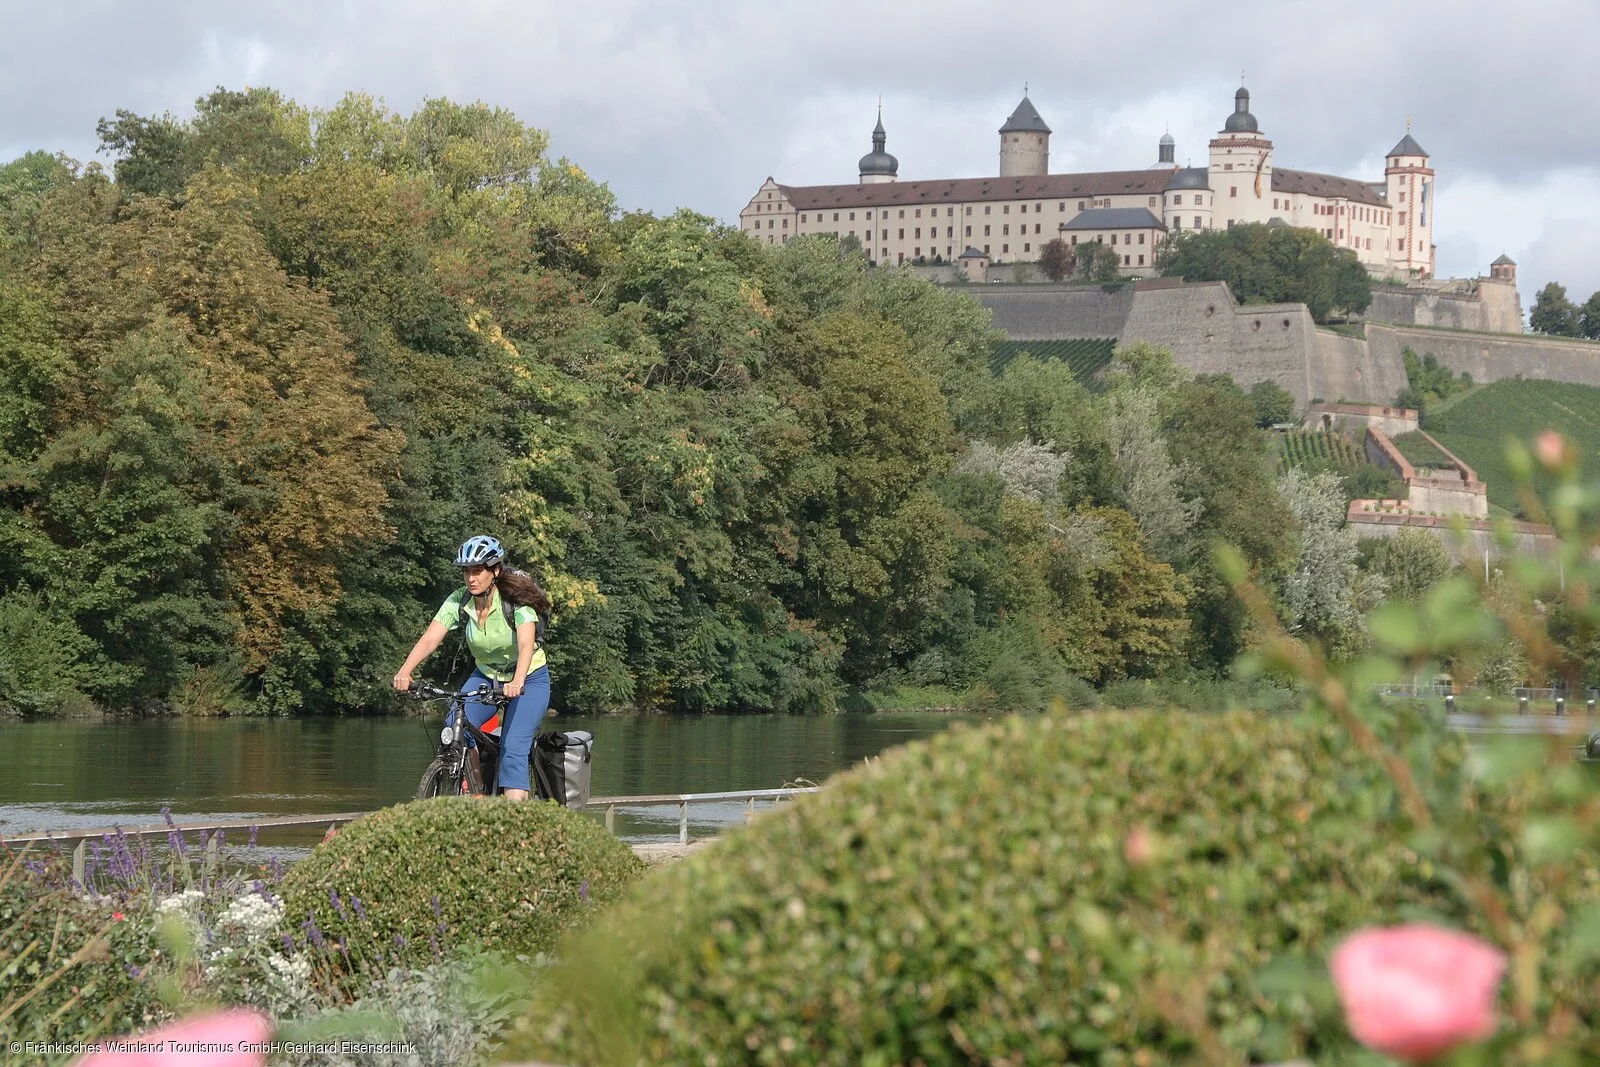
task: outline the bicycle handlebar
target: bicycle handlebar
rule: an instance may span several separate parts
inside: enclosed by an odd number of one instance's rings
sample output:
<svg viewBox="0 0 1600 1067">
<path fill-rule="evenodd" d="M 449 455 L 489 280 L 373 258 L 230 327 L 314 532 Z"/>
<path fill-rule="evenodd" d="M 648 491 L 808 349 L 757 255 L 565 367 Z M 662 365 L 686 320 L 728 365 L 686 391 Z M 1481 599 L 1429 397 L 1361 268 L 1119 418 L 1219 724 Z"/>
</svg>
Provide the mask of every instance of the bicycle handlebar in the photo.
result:
<svg viewBox="0 0 1600 1067">
<path fill-rule="evenodd" d="M 458 698 L 474 698 L 487 701 L 505 702 L 504 683 L 481 684 L 476 690 L 459 692 L 445 689 L 424 680 L 416 680 L 405 694 L 419 700 L 449 699 Z"/>
</svg>

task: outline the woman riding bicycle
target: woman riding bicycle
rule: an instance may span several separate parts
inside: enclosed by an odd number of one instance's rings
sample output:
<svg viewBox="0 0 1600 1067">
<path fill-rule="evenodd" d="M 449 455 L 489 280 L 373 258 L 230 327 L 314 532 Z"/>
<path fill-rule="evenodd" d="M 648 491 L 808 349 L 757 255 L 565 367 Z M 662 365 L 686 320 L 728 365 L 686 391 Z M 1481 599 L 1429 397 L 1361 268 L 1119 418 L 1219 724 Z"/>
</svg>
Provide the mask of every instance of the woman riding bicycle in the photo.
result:
<svg viewBox="0 0 1600 1067">
<path fill-rule="evenodd" d="M 496 780 L 509 800 L 526 800 L 530 791 L 530 756 L 535 734 L 549 707 L 550 684 L 545 652 L 541 645 L 541 619 L 548 617 L 550 602 L 544 590 L 529 575 L 505 568 L 502 543 L 490 536 L 478 535 L 462 544 L 453 563 L 462 569 L 465 585 L 444 602 L 393 679 L 395 690 L 410 690 L 414 670 L 437 649 L 448 633 L 464 624 L 466 641 L 475 663 L 475 671 L 462 687 L 462 693 L 476 692 L 481 686 L 503 683 L 508 703 L 501 729 L 501 753 Z M 469 698 L 465 706 L 470 721 L 481 728 L 496 712 L 493 704 Z"/>
</svg>

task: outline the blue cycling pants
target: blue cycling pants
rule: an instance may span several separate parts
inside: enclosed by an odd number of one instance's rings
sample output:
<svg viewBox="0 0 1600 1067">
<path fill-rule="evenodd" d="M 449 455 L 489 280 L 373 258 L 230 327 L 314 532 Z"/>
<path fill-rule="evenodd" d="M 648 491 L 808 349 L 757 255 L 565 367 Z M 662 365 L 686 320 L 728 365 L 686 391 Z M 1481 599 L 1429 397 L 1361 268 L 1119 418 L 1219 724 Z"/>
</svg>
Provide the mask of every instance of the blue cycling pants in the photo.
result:
<svg viewBox="0 0 1600 1067">
<path fill-rule="evenodd" d="M 497 773 L 497 786 L 501 789 L 520 789 L 532 792 L 530 781 L 530 758 L 534 737 L 549 707 L 550 693 L 550 680 L 547 666 L 528 674 L 522 694 L 508 704 L 500 732 L 501 752 Z M 475 726 L 481 726 L 495 715 L 496 709 L 493 704 L 470 698 L 464 703 L 468 719 Z M 480 686 L 497 684 L 476 669 L 461 688 L 463 693 L 475 692 Z"/>
</svg>

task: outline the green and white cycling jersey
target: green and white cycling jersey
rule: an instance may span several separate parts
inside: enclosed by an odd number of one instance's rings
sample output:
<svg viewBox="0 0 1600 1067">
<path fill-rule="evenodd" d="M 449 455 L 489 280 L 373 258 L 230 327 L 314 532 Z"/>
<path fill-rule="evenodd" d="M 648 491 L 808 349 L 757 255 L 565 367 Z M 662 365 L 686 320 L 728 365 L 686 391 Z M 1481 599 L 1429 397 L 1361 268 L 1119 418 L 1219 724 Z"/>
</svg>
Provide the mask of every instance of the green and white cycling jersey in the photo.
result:
<svg viewBox="0 0 1600 1067">
<path fill-rule="evenodd" d="M 488 678 L 501 682 L 509 681 L 514 677 L 517 659 L 517 646 L 515 633 L 504 617 L 498 588 L 493 589 L 485 623 L 480 626 L 470 592 L 464 586 L 449 597 L 433 618 L 452 632 L 461 625 L 462 605 L 466 604 L 466 642 L 478 669 Z M 514 611 L 514 620 L 518 626 L 526 622 L 537 623 L 537 613 L 532 606 L 517 606 Z M 546 655 L 542 646 L 535 649 L 528 669 L 530 674 L 546 665 Z"/>
</svg>

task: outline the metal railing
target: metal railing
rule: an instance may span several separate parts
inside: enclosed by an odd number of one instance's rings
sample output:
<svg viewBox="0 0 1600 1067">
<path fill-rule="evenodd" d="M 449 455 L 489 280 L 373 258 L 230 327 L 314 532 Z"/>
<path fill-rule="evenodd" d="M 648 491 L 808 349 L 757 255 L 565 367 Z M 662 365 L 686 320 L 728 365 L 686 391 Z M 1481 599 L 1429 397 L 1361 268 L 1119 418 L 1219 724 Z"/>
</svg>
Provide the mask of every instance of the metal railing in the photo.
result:
<svg viewBox="0 0 1600 1067">
<path fill-rule="evenodd" d="M 210 870 L 220 860 L 221 832 L 232 830 L 255 830 L 327 825 L 330 830 L 368 815 L 369 811 L 352 812 L 264 817 L 251 819 L 219 820 L 195 823 L 166 823 L 63 830 L 50 830 L 0 836 L 0 844 L 11 847 L 78 842 L 72 853 L 73 877 L 80 883 L 84 881 L 88 843 L 100 838 L 160 836 L 195 833 L 205 835 L 202 862 Z M 617 808 L 679 805 L 678 844 L 688 844 L 689 808 L 691 804 L 744 800 L 747 820 L 755 814 L 757 800 L 770 800 L 775 804 L 802 794 L 816 792 L 817 786 L 718 792 L 591 797 L 584 811 L 602 809 L 606 830 L 614 833 Z"/>
</svg>

